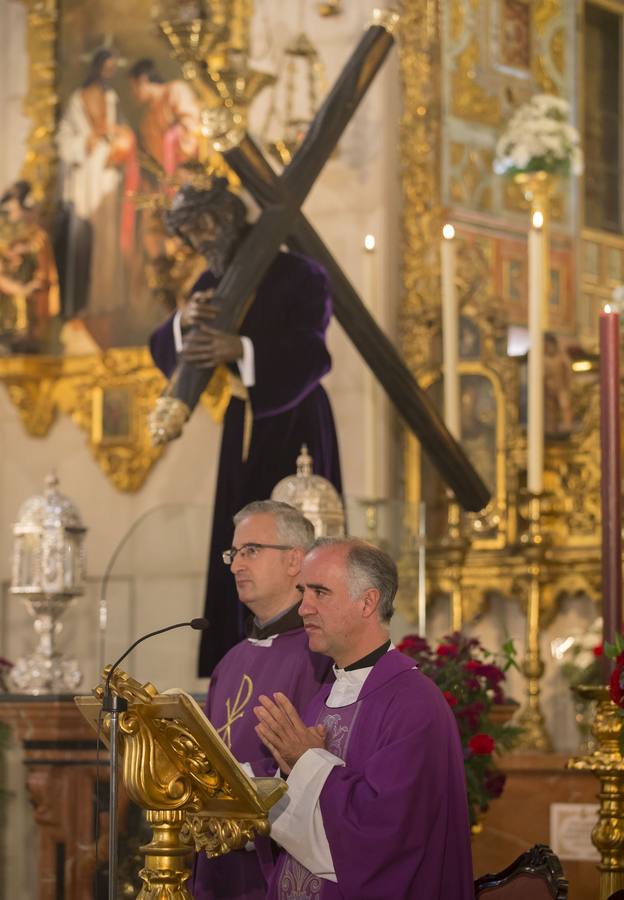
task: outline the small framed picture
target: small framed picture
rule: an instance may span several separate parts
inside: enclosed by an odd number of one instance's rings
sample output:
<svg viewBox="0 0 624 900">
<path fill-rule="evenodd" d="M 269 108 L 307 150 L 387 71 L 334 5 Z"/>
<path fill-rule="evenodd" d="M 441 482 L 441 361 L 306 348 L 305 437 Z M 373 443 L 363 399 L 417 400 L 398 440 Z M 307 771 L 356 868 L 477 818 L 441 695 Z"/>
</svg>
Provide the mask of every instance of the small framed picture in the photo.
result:
<svg viewBox="0 0 624 900">
<path fill-rule="evenodd" d="M 96 387 L 93 392 L 92 427 L 92 442 L 97 445 L 116 444 L 130 444 L 134 437 L 134 408 L 133 389 L 130 384 L 113 386 Z"/>
</svg>

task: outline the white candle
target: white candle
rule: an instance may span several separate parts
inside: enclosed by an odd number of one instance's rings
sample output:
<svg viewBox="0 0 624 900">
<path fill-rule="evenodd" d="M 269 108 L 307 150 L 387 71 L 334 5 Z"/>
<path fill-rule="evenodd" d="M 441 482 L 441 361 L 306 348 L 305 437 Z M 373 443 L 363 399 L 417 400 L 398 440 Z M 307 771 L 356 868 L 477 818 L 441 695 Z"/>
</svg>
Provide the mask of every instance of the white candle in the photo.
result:
<svg viewBox="0 0 624 900">
<path fill-rule="evenodd" d="M 544 218 L 542 212 L 536 211 L 533 215 L 528 241 L 528 315 L 529 337 L 527 415 L 527 487 L 530 493 L 541 494 L 543 487 L 544 423 L 544 377 L 543 324 L 545 295 L 545 249 Z"/>
<path fill-rule="evenodd" d="M 364 432 L 365 444 L 364 448 L 365 456 L 364 484 L 365 496 L 369 499 L 376 499 L 380 496 L 379 487 L 379 467 L 380 463 L 379 442 L 379 424 L 380 414 L 379 389 L 373 374 L 367 367 L 365 377 Z M 377 319 L 377 258 L 376 241 L 374 235 L 368 233 L 364 239 L 364 301 L 369 311 Z"/>
<path fill-rule="evenodd" d="M 419 508 L 418 551 L 418 634 L 422 637 L 426 637 L 426 504 L 421 501 Z"/>
<path fill-rule="evenodd" d="M 441 243 L 442 324 L 443 354 L 444 418 L 448 429 L 455 438 L 459 439 L 461 434 L 460 415 L 460 390 L 458 364 L 459 360 L 459 325 L 457 295 L 455 279 L 456 269 L 456 260 L 455 231 L 452 225 L 448 224 L 443 227 L 443 237 Z"/>
</svg>

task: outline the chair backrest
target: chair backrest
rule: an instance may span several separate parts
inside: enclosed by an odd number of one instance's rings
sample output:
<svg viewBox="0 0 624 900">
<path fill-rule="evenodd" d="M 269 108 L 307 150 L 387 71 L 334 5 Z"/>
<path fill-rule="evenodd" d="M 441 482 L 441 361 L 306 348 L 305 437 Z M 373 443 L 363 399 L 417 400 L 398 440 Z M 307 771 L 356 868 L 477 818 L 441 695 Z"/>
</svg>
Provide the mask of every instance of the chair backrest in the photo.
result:
<svg viewBox="0 0 624 900">
<path fill-rule="evenodd" d="M 537 844 L 519 857 L 507 868 L 496 874 L 486 874 L 475 881 L 475 898 L 485 900 L 526 900 L 527 896 L 534 900 L 568 900 L 568 882 L 564 875 L 559 859 L 548 846 Z"/>
</svg>

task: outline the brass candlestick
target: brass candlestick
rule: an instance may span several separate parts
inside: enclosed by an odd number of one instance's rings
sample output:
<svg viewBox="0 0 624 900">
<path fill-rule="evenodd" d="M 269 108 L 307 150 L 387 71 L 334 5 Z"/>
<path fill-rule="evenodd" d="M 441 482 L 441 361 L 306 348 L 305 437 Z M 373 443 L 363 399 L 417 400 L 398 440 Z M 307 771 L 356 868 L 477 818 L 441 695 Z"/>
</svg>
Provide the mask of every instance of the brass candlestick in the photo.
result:
<svg viewBox="0 0 624 900">
<path fill-rule="evenodd" d="M 525 656 L 522 665 L 522 670 L 527 682 L 527 699 L 516 720 L 523 732 L 517 745 L 518 749 L 548 752 L 552 750 L 552 743 L 547 731 L 540 703 L 540 680 L 544 671 L 544 664 L 541 656 L 540 645 L 541 589 L 544 570 L 544 536 L 541 530 L 541 495 L 530 494 L 528 509 L 528 529 L 521 539 L 521 547 L 527 563 L 528 587 L 527 605 L 526 646 Z"/>
<path fill-rule="evenodd" d="M 459 631 L 463 628 L 462 576 L 464 562 L 469 543 L 461 530 L 461 509 L 453 494 L 449 494 L 448 499 L 447 515 L 448 531 L 440 543 L 445 552 L 446 566 L 446 575 L 441 581 L 442 586 L 450 596 L 450 615 L 452 632 Z"/>
<path fill-rule="evenodd" d="M 175 4 L 170 15 L 164 15 L 158 24 L 161 32 L 169 44 L 173 55 L 180 65 L 183 77 L 191 84 L 202 104 L 201 125 L 202 137 L 215 149 L 222 152 L 238 144 L 245 134 L 249 106 L 264 87 L 274 83 L 275 75 L 251 68 L 248 63 L 249 43 L 249 20 L 252 12 L 250 0 L 233 0 L 228 4 L 215 0 L 206 4 L 208 10 L 206 15 L 192 18 L 181 18 L 175 14 Z"/>
<path fill-rule="evenodd" d="M 596 744 L 594 751 L 587 755 L 570 759 L 566 767 L 579 771 L 591 771 L 600 781 L 598 820 L 592 831 L 592 842 L 600 854 L 601 861 L 598 867 L 600 873 L 599 900 L 606 900 L 615 892 L 624 888 L 624 759 L 620 750 L 623 722 L 620 709 L 610 700 L 608 688 L 604 686 L 579 686 L 574 689 L 584 699 L 597 701 L 597 707 L 592 729 Z"/>
</svg>

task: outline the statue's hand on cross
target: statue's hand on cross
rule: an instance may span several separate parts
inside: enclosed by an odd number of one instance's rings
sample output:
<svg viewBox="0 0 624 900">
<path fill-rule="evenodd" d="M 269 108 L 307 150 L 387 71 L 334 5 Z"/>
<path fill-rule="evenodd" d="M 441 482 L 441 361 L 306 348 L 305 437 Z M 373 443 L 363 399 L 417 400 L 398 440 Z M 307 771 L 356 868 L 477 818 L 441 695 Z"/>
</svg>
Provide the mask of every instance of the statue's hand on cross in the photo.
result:
<svg viewBox="0 0 624 900">
<path fill-rule="evenodd" d="M 213 325 L 220 307 L 211 302 L 214 295 L 214 289 L 195 291 L 184 304 L 181 310 L 180 320 L 180 324 L 183 331 L 187 330 L 194 326 L 209 325 Z"/>
<path fill-rule="evenodd" d="M 194 292 L 181 311 L 180 323 L 184 336 L 180 357 L 200 369 L 207 369 L 223 364 L 240 360 L 243 355 L 243 346 L 240 338 L 237 334 L 224 331 L 214 327 L 214 323 L 220 308 L 211 302 L 214 295 L 214 289 Z"/>
</svg>

